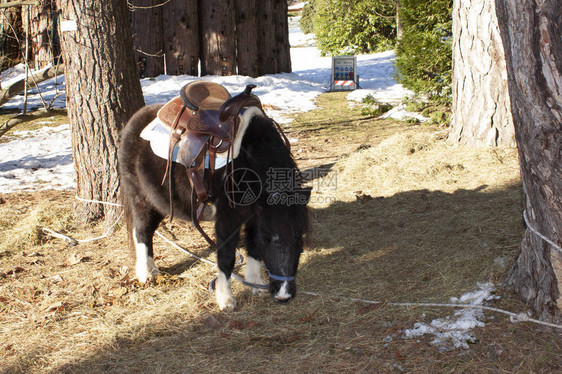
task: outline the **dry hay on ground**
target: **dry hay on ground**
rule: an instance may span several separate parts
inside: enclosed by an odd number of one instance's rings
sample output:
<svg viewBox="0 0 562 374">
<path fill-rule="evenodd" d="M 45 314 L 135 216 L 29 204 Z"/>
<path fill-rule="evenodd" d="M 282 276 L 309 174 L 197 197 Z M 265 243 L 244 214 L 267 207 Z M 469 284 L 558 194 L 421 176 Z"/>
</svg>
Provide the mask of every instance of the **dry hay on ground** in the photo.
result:
<svg viewBox="0 0 562 374">
<path fill-rule="evenodd" d="M 401 192 L 422 190 L 452 193 L 460 189 L 469 190 L 492 190 L 519 183 L 519 167 L 516 148 L 471 147 L 449 144 L 440 137 L 443 133 L 406 128 L 405 130 L 382 141 L 379 145 L 357 151 L 339 161 L 333 168 L 333 173 L 327 177 L 327 181 L 337 182 L 337 188 L 333 189 L 335 197 L 340 201 L 355 200 L 355 195 L 371 195 L 375 197 L 387 197 Z"/>
<path fill-rule="evenodd" d="M 234 293 L 240 305 L 234 313 L 220 313 L 206 287 L 214 271 L 156 239 L 156 262 L 165 274 L 153 285 L 142 286 L 134 281 L 134 261 L 127 247 L 125 230 L 121 227 L 109 238 L 73 247 L 39 233 L 36 226 L 46 226 L 77 238 L 98 237 L 104 227 L 74 227 L 71 217 L 74 200 L 72 192 L 48 192 L 5 195 L 0 208 L 2 239 L 0 262 L 0 373 L 197 373 L 226 371 L 241 373 L 268 372 L 308 373 L 375 372 L 554 372 L 560 369 L 561 340 L 555 335 L 527 324 L 513 325 L 500 316 L 487 316 L 486 328 L 475 331 L 480 342 L 467 349 L 441 352 L 430 344 L 431 338 L 403 339 L 400 332 L 416 323 L 450 315 L 450 310 L 406 309 L 336 300 L 327 296 L 335 294 L 390 301 L 444 301 L 474 289 L 477 281 L 492 281 L 500 285 L 517 252 L 523 228 L 520 216 L 521 189 L 518 181 L 516 153 L 511 149 L 471 149 L 447 145 L 430 130 L 409 127 L 381 144 L 350 154 L 337 162 L 327 180 L 337 175 L 337 188 L 312 180 L 315 189 L 311 206 L 312 228 L 298 277 L 300 290 L 318 291 L 323 297 L 311 297 L 301 293 L 291 304 L 282 306 L 252 295 L 248 289 L 234 283 Z M 188 225 L 165 225 L 163 233 L 208 259 L 215 259 L 202 240 Z M 493 305 L 516 311 L 525 310 L 509 293 L 499 289 L 502 298 Z M 320 155 L 326 150 L 312 138 L 300 147 L 316 146 Z M 320 196 L 335 197 L 321 201 Z"/>
<path fill-rule="evenodd" d="M 514 259 L 523 230 L 521 215 L 521 192 L 516 148 L 473 148 L 449 145 L 442 137 L 443 133 L 421 127 L 407 128 L 372 147 L 363 147 L 337 162 L 330 173 L 311 182 L 314 188 L 311 205 L 315 216 L 314 235 L 316 251 L 309 254 L 316 263 L 321 253 L 326 272 L 348 257 L 360 265 L 357 271 L 340 275 L 346 279 L 344 287 L 356 288 L 356 283 L 368 279 L 374 283 L 369 292 L 378 299 L 427 300 L 444 300 L 474 289 L 477 282 L 499 279 Z M 358 290 L 347 290 L 359 296 Z"/>
</svg>

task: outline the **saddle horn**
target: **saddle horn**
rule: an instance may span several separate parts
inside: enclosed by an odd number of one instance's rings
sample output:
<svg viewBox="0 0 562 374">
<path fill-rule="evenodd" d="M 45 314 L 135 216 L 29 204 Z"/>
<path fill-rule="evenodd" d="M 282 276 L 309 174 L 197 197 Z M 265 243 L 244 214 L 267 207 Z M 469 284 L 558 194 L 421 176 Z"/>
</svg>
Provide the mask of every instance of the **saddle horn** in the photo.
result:
<svg viewBox="0 0 562 374">
<path fill-rule="evenodd" d="M 259 108 L 263 110 L 262 107 L 261 102 L 257 96 L 251 93 L 251 90 L 257 86 L 255 85 L 247 85 L 243 92 L 229 99 L 220 107 L 219 112 L 219 120 L 222 122 L 226 122 L 230 118 L 236 117 L 244 107 L 254 106 Z"/>
</svg>

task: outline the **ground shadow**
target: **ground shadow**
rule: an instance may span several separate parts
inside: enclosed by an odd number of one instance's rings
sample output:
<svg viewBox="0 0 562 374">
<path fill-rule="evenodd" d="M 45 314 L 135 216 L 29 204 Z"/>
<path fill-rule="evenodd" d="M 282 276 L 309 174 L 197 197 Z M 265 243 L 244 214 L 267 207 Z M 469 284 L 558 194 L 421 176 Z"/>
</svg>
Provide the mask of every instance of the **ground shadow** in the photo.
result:
<svg viewBox="0 0 562 374">
<path fill-rule="evenodd" d="M 15 159 L 0 163 L 0 172 L 8 172 L 14 170 L 27 168 L 32 169 L 33 167 L 40 168 L 44 165 L 50 165 L 47 167 L 51 168 L 68 165 L 72 163 L 72 154 L 67 155 L 54 157 L 44 156 L 27 156 L 20 158 Z M 25 166 L 27 165 L 33 165 L 31 166 Z"/>
<path fill-rule="evenodd" d="M 326 209 L 312 210 L 313 227 L 311 253 L 308 260 L 300 268 L 302 286 L 312 290 L 334 293 L 349 292 L 349 296 L 398 301 L 447 300 L 462 290 L 469 291 L 475 289 L 477 283 L 503 276 L 517 255 L 524 228 L 521 212 L 522 193 L 520 185 L 512 185 L 500 190 L 489 190 L 485 185 L 473 190 L 460 189 L 452 193 L 424 190 L 403 192 L 387 198 L 357 194 L 355 202 L 337 202 Z M 365 292 L 365 287 L 357 286 L 369 282 L 368 295 L 358 293 Z M 339 277 L 334 277 L 333 268 L 338 268 Z"/>
<path fill-rule="evenodd" d="M 512 185 L 500 190 L 490 190 L 484 186 L 474 190 L 458 190 L 453 193 L 423 190 L 403 192 L 390 197 L 362 196 L 355 201 L 336 203 L 322 209 L 311 209 L 312 230 L 298 275 L 299 290 L 391 301 L 445 301 L 462 291 L 474 290 L 476 282 L 501 280 L 516 256 L 524 227 L 521 215 L 521 185 Z M 301 294 L 294 303 L 284 306 L 250 295 L 250 291 L 238 294 L 239 310 L 230 314 L 202 309 L 200 318 L 186 320 L 178 310 L 177 315 L 163 316 L 174 329 L 157 330 L 150 321 L 140 321 L 137 328 L 148 332 L 137 342 L 126 338 L 127 333 L 119 333 L 112 345 L 99 350 L 89 358 L 75 362 L 70 357 L 68 363 L 51 372 L 86 373 L 158 372 L 179 373 L 209 372 L 221 367 L 237 372 L 254 372 L 262 370 L 308 371 L 306 362 L 313 359 L 316 364 L 336 366 L 343 354 L 353 360 L 363 360 L 371 348 L 366 347 L 355 356 L 331 343 L 341 324 L 351 323 L 333 315 L 319 323 L 311 323 L 321 306 L 311 306 L 307 295 Z M 299 347 L 310 343 L 310 338 L 318 349 L 302 356 L 294 354 Z M 194 261 L 189 260 L 174 265 L 166 270 L 172 273 L 184 272 Z M 365 335 L 376 324 L 361 326 Z M 25 368 L 8 368 L 6 372 L 22 372 Z M 393 321 L 384 322 L 386 332 Z"/>
</svg>

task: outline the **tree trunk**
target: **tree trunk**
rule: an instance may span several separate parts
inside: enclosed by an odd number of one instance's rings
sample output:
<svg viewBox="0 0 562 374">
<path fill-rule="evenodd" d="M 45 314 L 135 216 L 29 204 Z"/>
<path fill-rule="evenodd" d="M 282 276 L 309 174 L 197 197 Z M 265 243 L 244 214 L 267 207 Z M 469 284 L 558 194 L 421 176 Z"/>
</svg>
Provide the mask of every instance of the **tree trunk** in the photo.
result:
<svg viewBox="0 0 562 374">
<path fill-rule="evenodd" d="M 274 53 L 275 43 L 275 34 L 273 24 L 274 16 L 273 12 L 274 8 L 273 0 L 260 0 L 258 6 L 258 43 L 259 47 L 258 52 L 258 75 L 273 74 L 277 73 L 276 58 Z"/>
<path fill-rule="evenodd" d="M 129 16 L 126 2 L 122 0 L 58 0 L 57 4 L 60 11 L 60 25 L 64 24 L 65 32 L 61 33 L 61 44 L 65 66 L 65 75 L 67 106 L 71 128 L 73 153 L 77 182 L 77 195 L 85 199 L 113 202 L 117 201 L 119 185 L 117 166 L 117 145 L 119 132 L 131 115 L 144 104 L 140 83 L 133 55 Z M 76 213 L 79 220 L 88 222 L 105 217 L 107 222 L 115 219 L 116 207 L 91 202 L 76 204 Z"/>
<path fill-rule="evenodd" d="M 186 74 L 194 76 L 198 76 L 199 48 L 199 41 L 198 32 L 199 28 L 198 19 L 198 7 L 197 0 L 185 0 L 181 1 L 175 1 L 166 3 L 163 7 L 163 21 L 164 51 L 166 55 L 167 75 L 182 75 Z"/>
<path fill-rule="evenodd" d="M 396 43 L 399 43 L 403 36 L 403 28 L 400 16 L 400 0 L 396 0 Z"/>
<path fill-rule="evenodd" d="M 3 9 L 0 13 L 0 31 L 2 36 L 0 39 L 0 67 L 2 70 L 15 65 L 21 58 L 21 53 L 18 38 L 22 38 L 21 19 L 21 8 L 14 8 Z"/>
<path fill-rule="evenodd" d="M 452 126 L 449 140 L 470 145 L 515 146 L 515 138 L 508 91 L 504 52 L 498 27 L 494 0 L 475 0 L 465 1 L 455 0 L 453 10 L 453 62 L 452 85 L 453 94 L 452 115 Z"/>
<path fill-rule="evenodd" d="M 158 6 L 163 2 L 160 0 L 135 0 L 131 2 L 132 6 L 131 13 L 131 25 L 133 37 L 133 43 L 135 51 L 135 59 L 137 62 L 139 73 L 141 77 L 155 77 L 164 73 L 164 63 L 163 6 Z"/>
<path fill-rule="evenodd" d="M 204 0 L 199 3 L 201 46 L 201 75 L 229 75 L 236 74 L 235 39 L 234 10 L 233 0 Z"/>
<path fill-rule="evenodd" d="M 526 303 L 530 304 L 543 319 L 558 322 L 562 321 L 562 249 L 562 171 L 560 161 L 562 157 L 562 41 L 560 37 L 562 0 L 552 0 L 539 2 L 523 0 L 496 0 L 499 24 L 506 53 L 506 61 L 512 112 L 519 155 L 525 198 L 525 204 L 529 225 L 553 242 L 556 246 L 550 244 L 528 228 L 521 245 L 521 252 L 511 274 L 510 282 Z"/>
<path fill-rule="evenodd" d="M 30 22 L 29 26 L 30 32 L 30 52 L 33 57 L 32 66 L 36 69 L 40 69 L 50 64 L 55 66 L 55 60 L 60 54 L 60 43 L 57 30 L 57 15 L 54 1 L 46 1 L 38 6 L 22 6 L 22 17 L 23 27 L 25 30 L 29 19 Z"/>
<path fill-rule="evenodd" d="M 236 16 L 236 45 L 238 74 L 247 76 L 258 77 L 258 41 L 257 6 L 256 0 L 235 0 Z"/>
<path fill-rule="evenodd" d="M 259 75 L 272 74 L 291 71 L 290 48 L 288 37 L 288 18 L 287 2 L 284 0 L 263 0 L 258 2 L 258 43 L 259 47 L 258 56 Z"/>
<path fill-rule="evenodd" d="M 288 31 L 288 4 L 286 0 L 275 0 L 273 12 L 275 29 L 274 27 L 275 37 L 274 54 L 276 58 L 276 73 L 287 72 L 291 72 L 291 66 L 290 47 Z"/>
</svg>

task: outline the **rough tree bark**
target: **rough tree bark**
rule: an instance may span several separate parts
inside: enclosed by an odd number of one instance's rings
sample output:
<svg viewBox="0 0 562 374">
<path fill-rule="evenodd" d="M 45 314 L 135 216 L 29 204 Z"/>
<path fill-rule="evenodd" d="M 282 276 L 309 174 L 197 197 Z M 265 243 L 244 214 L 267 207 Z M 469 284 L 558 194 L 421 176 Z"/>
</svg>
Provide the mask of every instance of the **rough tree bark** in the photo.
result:
<svg viewBox="0 0 562 374">
<path fill-rule="evenodd" d="M 58 7 L 61 11 L 59 24 L 64 24 L 65 32 L 61 33 L 61 44 L 65 66 L 65 75 L 67 106 L 71 128 L 72 147 L 77 181 L 77 195 L 85 199 L 117 202 L 119 185 L 117 166 L 117 145 L 119 131 L 134 112 L 144 105 L 137 69 L 133 56 L 129 17 L 126 1 L 120 0 L 57 0 Z M 77 218 L 85 223 L 105 217 L 107 223 L 116 217 L 116 207 L 94 203 L 79 202 L 76 206 Z"/>
<path fill-rule="evenodd" d="M 277 73 L 276 58 L 274 53 L 275 39 L 275 30 L 273 21 L 275 17 L 273 12 L 274 8 L 273 0 L 260 0 L 258 7 L 258 33 L 257 37 L 259 46 L 258 53 L 258 75 L 273 74 Z"/>
<path fill-rule="evenodd" d="M 258 6 L 258 71 L 259 75 L 272 74 L 291 71 L 290 51 L 290 47 L 288 39 L 288 32 L 287 3 L 285 0 L 260 0 Z"/>
<path fill-rule="evenodd" d="M 30 33 L 30 53 L 33 58 L 33 62 L 32 66 L 36 69 L 40 69 L 50 64 L 55 65 L 55 60 L 60 54 L 60 44 L 57 29 L 57 14 L 54 0 L 47 0 L 36 6 L 24 6 L 22 9 L 22 23 L 25 31 L 29 19 L 30 23 L 29 25 Z"/>
<path fill-rule="evenodd" d="M 135 0 L 131 2 L 131 26 L 133 37 L 133 43 L 135 51 L 135 59 L 137 62 L 139 73 L 141 77 L 154 77 L 164 73 L 164 60 L 163 55 L 164 51 L 163 16 L 163 6 L 157 6 L 163 2 L 160 0 Z"/>
<path fill-rule="evenodd" d="M 274 3 L 273 13 L 274 17 L 274 30 L 275 34 L 274 36 L 275 44 L 273 46 L 276 64 L 276 73 L 287 72 L 291 72 L 291 66 L 290 47 L 288 31 L 288 4 L 286 0 L 275 0 Z"/>
<path fill-rule="evenodd" d="M 529 222 L 536 230 L 560 247 L 562 246 L 562 171 L 561 167 L 562 151 L 562 37 L 562 19 L 560 15 L 562 0 L 531 1 L 525 0 L 496 0 L 497 13 L 505 52 L 511 104 L 525 197 L 525 207 Z M 562 252 L 542 239 L 528 228 L 521 245 L 521 252 L 512 271 L 510 281 L 525 302 L 531 305 L 542 318 L 556 322 L 562 321 Z"/>
<path fill-rule="evenodd" d="M 198 18 L 198 4 L 197 0 L 183 0 L 166 3 L 163 7 L 163 19 L 164 51 L 166 55 L 167 73 L 170 75 L 181 75 L 186 74 L 194 76 L 198 76 L 199 48 L 199 44 L 198 31 L 199 27 Z"/>
<path fill-rule="evenodd" d="M 497 21 L 494 0 L 475 0 L 465 1 L 455 0 L 453 8 L 453 62 L 452 85 L 453 93 L 451 133 L 449 137 L 452 141 L 470 145 L 515 146 L 515 137 L 510 107 L 504 53 Z"/>
<path fill-rule="evenodd" d="M 258 77 L 258 39 L 257 0 L 235 0 L 236 18 L 236 30 L 237 60 L 238 74 L 247 76 Z"/>
<path fill-rule="evenodd" d="M 231 75 L 236 74 L 236 62 L 235 49 L 234 0 L 204 0 L 199 3 L 200 34 L 201 38 L 201 75 Z"/>
</svg>

